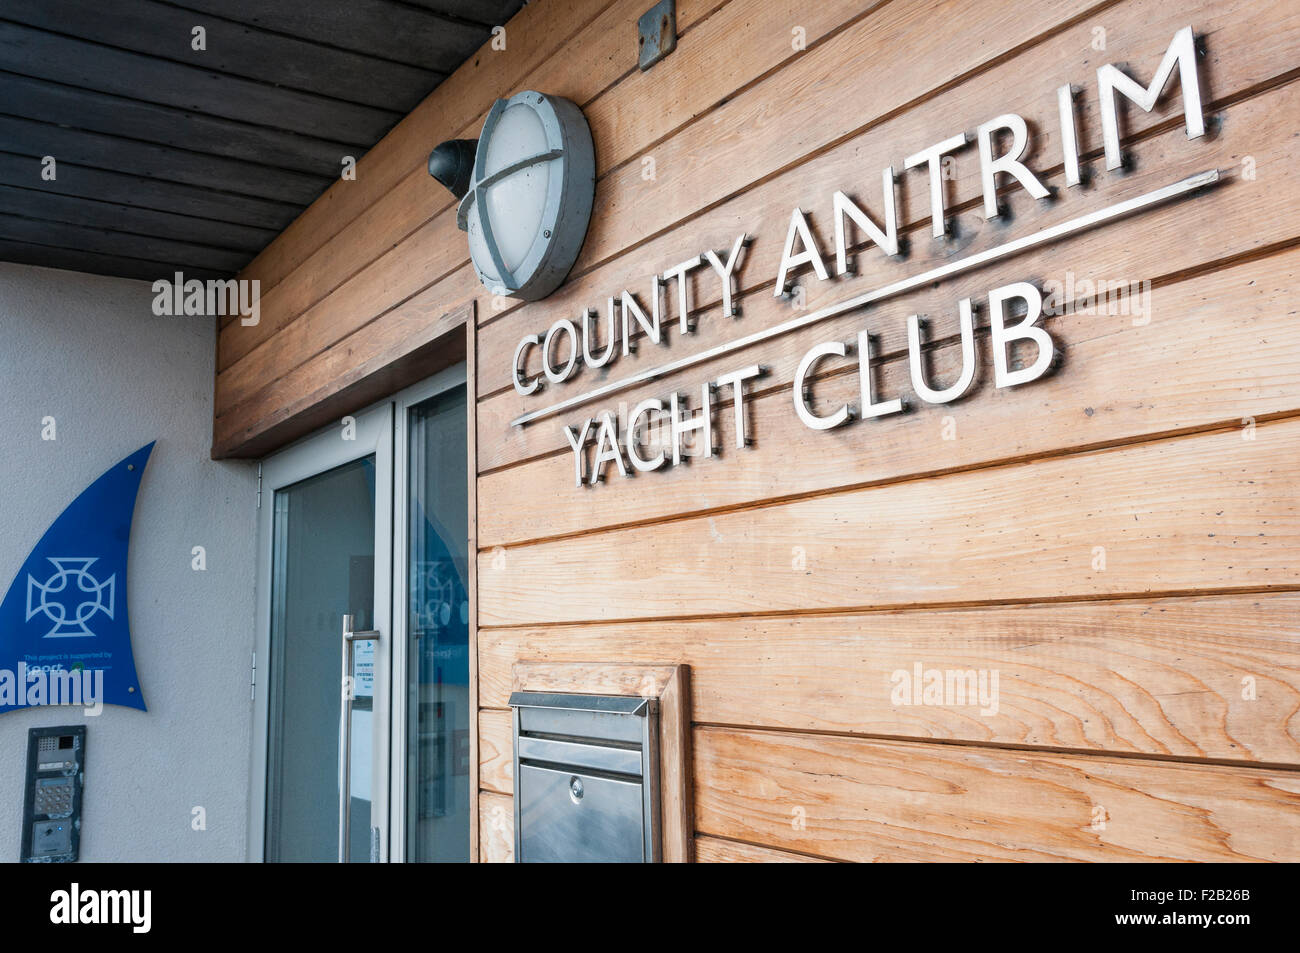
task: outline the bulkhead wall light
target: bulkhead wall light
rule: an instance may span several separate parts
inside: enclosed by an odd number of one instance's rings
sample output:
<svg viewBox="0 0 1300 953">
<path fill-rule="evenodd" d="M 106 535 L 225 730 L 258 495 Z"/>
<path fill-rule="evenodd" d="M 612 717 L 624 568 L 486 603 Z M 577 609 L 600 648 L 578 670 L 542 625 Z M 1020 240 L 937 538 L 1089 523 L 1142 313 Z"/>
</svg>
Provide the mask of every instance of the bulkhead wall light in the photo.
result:
<svg viewBox="0 0 1300 953">
<path fill-rule="evenodd" d="M 578 106 L 565 99 L 527 90 L 492 105 L 476 147 L 472 140 L 453 140 L 440 144 L 429 157 L 429 173 L 459 197 L 458 227 L 467 233 L 472 260 L 480 281 L 491 291 L 530 301 L 545 298 L 562 283 L 575 262 L 584 241 L 594 199 L 594 150 L 589 127 Z"/>
</svg>

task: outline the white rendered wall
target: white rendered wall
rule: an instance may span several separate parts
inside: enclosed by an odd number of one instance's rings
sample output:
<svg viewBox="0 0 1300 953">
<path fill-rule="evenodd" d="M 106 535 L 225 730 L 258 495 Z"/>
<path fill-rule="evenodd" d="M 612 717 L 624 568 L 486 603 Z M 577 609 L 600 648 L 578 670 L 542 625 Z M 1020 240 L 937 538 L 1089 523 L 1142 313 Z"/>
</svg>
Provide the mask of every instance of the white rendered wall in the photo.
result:
<svg viewBox="0 0 1300 953">
<path fill-rule="evenodd" d="M 27 730 L 34 726 L 87 723 L 87 763 L 81 851 L 83 861 L 233 861 L 244 860 L 250 747 L 249 667 L 253 641 L 256 515 L 255 465 L 210 461 L 215 329 L 210 318 L 153 316 L 149 283 L 0 263 L 0 597 L 45 529 L 84 488 L 112 464 L 156 438 L 137 502 L 129 557 L 128 596 L 137 672 L 148 711 L 106 706 L 99 717 L 87 717 L 80 708 L 28 709 L 0 715 L 0 861 L 16 861 L 19 856 Z M 41 440 L 44 417 L 56 418 L 57 440 Z M 206 572 L 191 568 L 194 546 L 206 548 Z M 206 830 L 194 830 L 194 808 L 206 814 Z"/>
</svg>

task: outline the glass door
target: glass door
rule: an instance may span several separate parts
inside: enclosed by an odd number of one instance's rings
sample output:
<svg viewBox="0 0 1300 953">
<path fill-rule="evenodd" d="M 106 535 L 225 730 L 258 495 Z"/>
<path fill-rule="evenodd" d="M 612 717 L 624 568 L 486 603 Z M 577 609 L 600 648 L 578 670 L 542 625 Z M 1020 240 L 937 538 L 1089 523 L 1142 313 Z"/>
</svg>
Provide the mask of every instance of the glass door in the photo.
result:
<svg viewBox="0 0 1300 953">
<path fill-rule="evenodd" d="M 387 403 L 280 452 L 263 463 L 260 518 L 259 625 L 253 694 L 258 727 L 253 785 L 264 793 L 262 810 L 250 812 L 250 856 L 271 861 L 381 861 L 388 857 L 391 655 L 392 409 Z"/>
<path fill-rule="evenodd" d="M 456 367 L 398 396 L 397 427 L 399 449 L 396 557 L 398 572 L 396 591 L 406 593 L 394 612 L 402 648 L 401 671 L 396 676 L 404 688 L 393 760 L 403 774 L 401 814 L 394 818 L 394 843 L 401 841 L 401 857 L 410 862 L 466 862 L 470 856 L 470 689 L 467 411 L 464 367 Z"/>
<path fill-rule="evenodd" d="M 263 462 L 259 533 L 258 622 L 254 696 L 256 718 L 249 856 L 269 861 L 467 861 L 470 854 L 470 717 L 472 701 L 469 589 L 467 415 L 465 367 L 460 364 Z"/>
</svg>

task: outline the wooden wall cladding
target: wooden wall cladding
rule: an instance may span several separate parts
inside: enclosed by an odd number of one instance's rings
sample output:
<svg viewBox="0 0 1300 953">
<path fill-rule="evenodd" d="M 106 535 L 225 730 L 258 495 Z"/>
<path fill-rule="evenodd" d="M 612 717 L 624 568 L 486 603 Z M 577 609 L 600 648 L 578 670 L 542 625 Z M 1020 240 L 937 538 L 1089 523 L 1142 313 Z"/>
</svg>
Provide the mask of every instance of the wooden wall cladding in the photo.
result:
<svg viewBox="0 0 1300 953">
<path fill-rule="evenodd" d="M 1300 120 L 1300 7 L 1274 0 L 1049 2 L 679 2 L 679 49 L 647 73 L 634 70 L 626 38 L 644 2 L 540 2 L 520 13 L 536 26 L 505 59 L 466 66 L 363 160 L 354 193 L 338 185 L 248 269 L 265 283 L 261 327 L 221 329 L 215 448 L 240 454 L 296 388 L 327 380 L 339 353 L 382 363 L 440 316 L 474 301 L 478 687 L 478 848 L 482 860 L 511 859 L 508 697 L 517 661 L 691 666 L 697 860 L 1300 860 L 1300 339 L 1293 293 L 1300 273 L 1300 187 L 1293 157 Z M 671 310 L 665 348 L 648 343 L 608 370 L 611 381 L 786 321 L 793 311 L 771 293 L 791 208 L 805 209 L 823 249 L 831 247 L 830 193 L 840 188 L 876 211 L 880 168 L 1005 111 L 1023 114 L 1032 129 L 1026 163 L 1060 194 L 1051 204 L 1006 187 L 1007 216 L 986 223 L 973 148 L 947 183 L 955 239 L 934 243 L 918 171 L 900 187 L 900 227 L 911 249 L 902 263 L 862 246 L 853 277 L 799 280 L 810 310 L 1215 168 L 1225 180 L 1210 191 L 773 340 L 521 429 L 511 419 L 602 382 L 595 373 L 524 399 L 508 383 L 515 342 L 627 288 L 643 296 L 650 275 L 745 232 L 755 237 L 737 281 L 741 319 L 722 317 L 717 282 L 701 271 L 690 289 L 698 331 L 678 336 Z M 580 102 L 592 126 L 598 161 L 597 209 L 574 274 L 549 300 L 528 305 L 489 297 L 476 282 L 449 198 L 423 175 L 422 157 L 437 140 L 475 133 L 492 98 L 533 87 Z M 1045 319 L 1062 359 L 1050 378 L 1006 391 L 992 387 L 987 322 L 977 332 L 981 372 L 969 398 L 818 434 L 802 427 L 789 402 L 794 367 L 812 344 L 874 331 L 882 392 L 908 391 L 906 315 L 933 317 L 932 373 L 945 380 L 957 366 L 956 301 L 1013 281 L 1063 281 L 1066 277 L 1146 282 L 1141 315 L 1074 308 Z M 680 389 L 754 361 L 771 367 L 748 401 L 752 448 L 579 491 L 560 423 Z M 1095 70 L 1113 61 L 1147 83 L 1175 31 L 1188 24 L 1196 31 L 1208 136 L 1189 142 L 1174 85 L 1153 111 L 1126 110 L 1124 173 L 1104 172 Z M 925 670 L 998 673 L 997 709 L 900 701 L 894 689 L 918 664 Z M 1086 188 L 1065 190 L 1054 90 L 1075 83 Z M 820 407 L 849 400 L 858 384 L 849 360 L 823 362 L 814 384 Z"/>
<path fill-rule="evenodd" d="M 237 321 L 224 321 L 218 336 L 213 456 L 255 456 L 265 448 L 248 446 L 282 398 L 272 387 L 289 377 L 328 383 L 332 372 L 323 362 L 333 350 L 357 356 L 356 360 L 395 358 L 404 335 L 479 297 L 482 290 L 469 267 L 465 237 L 455 226 L 455 200 L 426 173 L 427 154 L 442 140 L 476 136 L 494 100 L 527 88 L 542 89 L 585 105 L 625 75 L 629 67 L 620 55 L 644 8 L 631 0 L 551 0 L 527 6 L 507 24 L 506 50 L 492 50 L 490 44 L 454 74 L 357 163 L 357 180 L 337 182 L 239 275 L 262 282 L 262 315 L 258 325 L 246 328 Z M 685 0 L 678 4 L 678 30 L 685 32 L 716 6 L 718 0 Z M 582 69 L 575 68 L 574 48 L 582 48 Z"/>
<path fill-rule="evenodd" d="M 1296 663 L 1300 594 L 1280 593 L 888 611 L 582 625 L 557 629 L 546 626 L 485 629 L 480 636 L 480 702 L 485 720 L 500 718 L 509 696 L 511 663 L 517 658 L 551 658 L 593 662 L 609 658 L 653 658 L 690 665 L 693 673 L 692 709 L 696 723 L 827 733 L 871 735 L 1280 764 L 1300 764 L 1300 675 Z M 926 669 L 999 671 L 1000 700 L 997 712 L 982 715 L 976 706 L 898 706 L 891 703 L 892 676 L 901 669 L 910 673 L 919 660 Z M 511 788 L 495 757 L 484 759 L 485 787 L 508 794 Z M 483 735 L 509 758 L 509 720 L 484 727 Z M 1255 679 L 1256 698 L 1242 698 L 1245 677 Z"/>
<path fill-rule="evenodd" d="M 479 624 L 485 626 L 953 603 L 1031 600 L 1300 585 L 1300 515 L 1294 462 L 1300 453 L 1300 419 L 1259 425 L 1256 440 L 1244 440 L 1238 428 L 988 469 L 967 470 L 933 481 L 908 481 L 801 500 L 512 548 L 502 555 L 479 554 Z"/>
<path fill-rule="evenodd" d="M 1293 860 L 1300 833 L 1300 775 L 1293 771 L 1227 768 L 1215 765 L 1155 764 L 1100 757 L 1083 758 L 1039 753 L 707 728 L 696 732 L 697 827 L 733 838 L 797 850 L 810 848 L 848 860 L 1095 860 L 1120 861 L 1215 860 Z"/>
</svg>

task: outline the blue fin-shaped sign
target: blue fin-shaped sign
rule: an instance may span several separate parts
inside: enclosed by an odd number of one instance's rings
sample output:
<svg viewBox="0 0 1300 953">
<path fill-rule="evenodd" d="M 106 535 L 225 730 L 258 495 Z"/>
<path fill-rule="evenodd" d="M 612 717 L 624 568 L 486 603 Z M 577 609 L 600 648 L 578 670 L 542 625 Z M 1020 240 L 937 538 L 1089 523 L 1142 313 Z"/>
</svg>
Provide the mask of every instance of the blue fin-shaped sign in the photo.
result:
<svg viewBox="0 0 1300 953">
<path fill-rule="evenodd" d="M 143 472 L 153 449 L 152 442 L 109 469 L 76 498 L 52 524 L 24 562 L 0 605 L 0 713 L 37 705 L 83 702 L 82 683 L 88 691 L 98 682 L 97 701 L 145 710 L 131 648 L 126 581 L 128 549 L 134 508 Z M 77 682 L 69 701 L 69 682 Z"/>
</svg>

